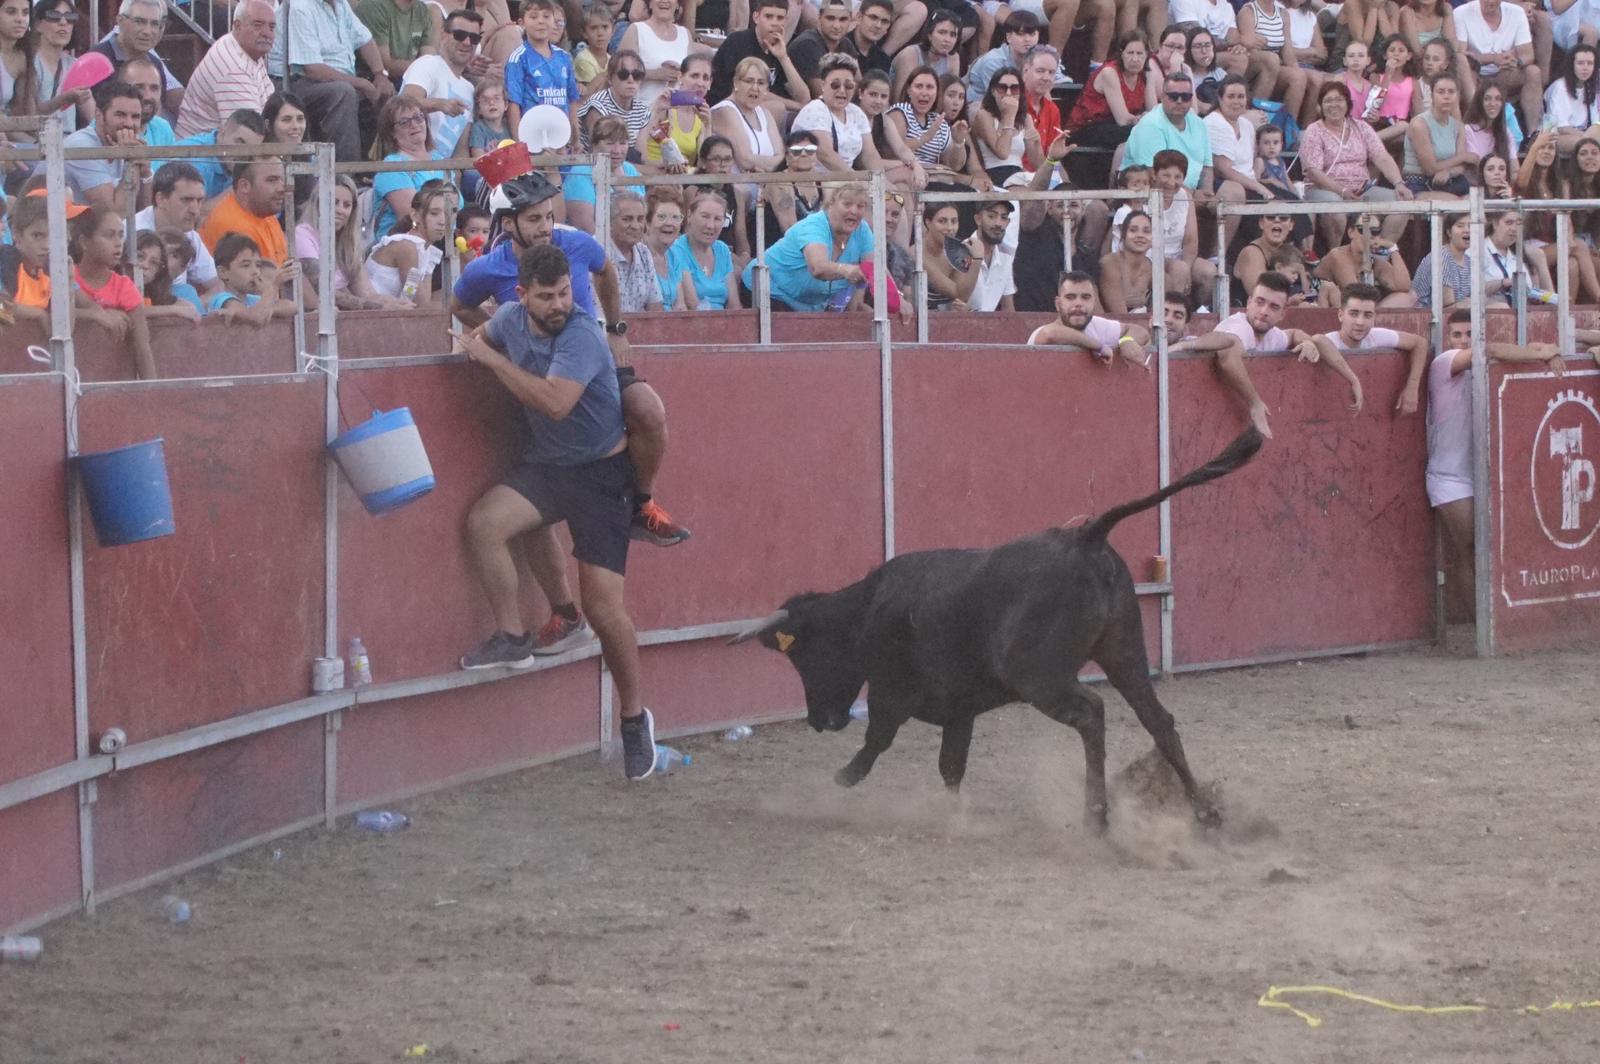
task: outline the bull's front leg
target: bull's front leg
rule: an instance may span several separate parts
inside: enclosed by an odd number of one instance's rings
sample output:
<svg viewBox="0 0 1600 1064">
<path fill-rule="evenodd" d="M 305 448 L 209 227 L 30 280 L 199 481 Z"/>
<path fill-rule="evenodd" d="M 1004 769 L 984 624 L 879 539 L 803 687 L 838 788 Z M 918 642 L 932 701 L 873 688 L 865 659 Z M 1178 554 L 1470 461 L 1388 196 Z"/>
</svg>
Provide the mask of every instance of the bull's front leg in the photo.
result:
<svg viewBox="0 0 1600 1064">
<path fill-rule="evenodd" d="M 876 710 L 870 710 L 863 747 L 833 778 L 840 786 L 851 787 L 863 780 L 870 772 L 878 756 L 890 747 L 902 721 Z"/>
<path fill-rule="evenodd" d="M 971 715 L 962 715 L 944 725 L 939 758 L 940 772 L 947 788 L 952 792 L 958 792 L 966 769 L 975 718 Z"/>
</svg>

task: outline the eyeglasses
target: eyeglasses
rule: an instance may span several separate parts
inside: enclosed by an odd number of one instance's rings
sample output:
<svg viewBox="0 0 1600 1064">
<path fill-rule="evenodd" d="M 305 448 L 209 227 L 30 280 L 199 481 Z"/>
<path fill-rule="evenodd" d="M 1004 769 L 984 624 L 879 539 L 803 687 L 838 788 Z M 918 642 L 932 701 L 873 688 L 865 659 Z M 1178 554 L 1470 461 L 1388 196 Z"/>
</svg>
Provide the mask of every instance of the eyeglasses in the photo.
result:
<svg viewBox="0 0 1600 1064">
<path fill-rule="evenodd" d="M 616 72 L 614 76 L 617 80 L 628 81 L 643 81 L 645 76 L 643 68 L 619 68 Z"/>
<path fill-rule="evenodd" d="M 1169 91 L 1164 94 L 1169 101 L 1176 102 L 1188 102 L 1193 100 L 1194 96 L 1194 92 L 1173 92 Z"/>
<path fill-rule="evenodd" d="M 814 144 L 796 144 L 787 146 L 787 151 L 792 154 L 805 156 L 814 155 L 819 151 L 819 147 Z"/>
<path fill-rule="evenodd" d="M 1007 83 L 994 86 L 996 95 L 1016 95 L 1021 92 L 1021 88 L 1020 84 L 1014 83 Z"/>
<path fill-rule="evenodd" d="M 460 29 L 454 29 L 450 31 L 453 38 L 458 42 L 476 45 L 481 42 L 483 35 L 481 32 L 477 32 Z"/>
<path fill-rule="evenodd" d="M 731 165 L 734 161 L 732 155 L 719 155 L 715 156 L 706 156 L 702 157 L 701 162 L 708 165 Z"/>
<path fill-rule="evenodd" d="M 149 30 L 158 30 L 164 28 L 166 21 L 166 17 L 148 18 L 128 15 L 123 17 L 134 26 Z"/>
<path fill-rule="evenodd" d="M 832 90 L 839 91 L 851 91 L 855 88 L 856 82 L 851 79 L 846 81 L 831 81 L 826 83 L 826 87 Z"/>
<path fill-rule="evenodd" d="M 55 10 L 46 12 L 40 16 L 43 21 L 56 23 L 75 24 L 80 20 L 77 12 Z"/>
<path fill-rule="evenodd" d="M 395 127 L 407 127 L 423 125 L 427 122 L 424 115 L 420 113 L 415 113 L 403 118 L 398 118 L 394 120 Z"/>
</svg>

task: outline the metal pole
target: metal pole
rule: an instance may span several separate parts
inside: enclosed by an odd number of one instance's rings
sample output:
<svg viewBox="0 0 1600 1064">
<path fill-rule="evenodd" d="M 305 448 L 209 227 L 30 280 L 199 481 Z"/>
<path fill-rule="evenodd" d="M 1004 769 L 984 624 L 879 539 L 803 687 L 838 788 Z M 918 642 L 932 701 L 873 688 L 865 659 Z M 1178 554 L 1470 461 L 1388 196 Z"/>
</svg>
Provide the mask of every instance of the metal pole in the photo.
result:
<svg viewBox="0 0 1600 1064">
<path fill-rule="evenodd" d="M 1431 319 L 1431 342 L 1433 352 L 1442 352 L 1444 343 L 1444 295 L 1442 291 L 1444 256 L 1448 253 L 1444 245 L 1443 215 L 1437 211 L 1429 215 L 1431 256 L 1430 261 Z"/>
<path fill-rule="evenodd" d="M 1062 233 L 1063 244 L 1062 263 L 1063 272 L 1071 271 L 1073 267 L 1073 258 L 1074 248 L 1073 229 L 1070 214 L 1065 210 L 1066 206 L 1063 202 Z"/>
<path fill-rule="evenodd" d="M 291 70 L 290 45 L 292 12 L 291 8 L 292 0 L 281 0 L 280 9 L 282 16 L 282 24 L 277 30 L 278 37 L 283 41 L 283 73 L 280 87 L 282 92 L 290 92 Z"/>
<path fill-rule="evenodd" d="M 303 373 L 308 369 L 304 357 L 306 350 L 306 317 L 304 303 L 304 287 L 306 282 L 300 271 L 296 271 L 290 287 L 294 310 L 292 342 L 294 346 L 293 352 L 298 370 Z M 288 190 L 285 201 L 285 228 L 291 262 L 298 220 L 293 176 L 288 175 L 286 164 L 285 173 Z M 281 284 L 278 291 L 268 293 L 269 298 L 281 298 Z M 332 292 L 324 289 L 322 293 L 324 300 L 332 297 Z M 328 257 L 332 254 L 332 244 L 328 248 Z"/>
<path fill-rule="evenodd" d="M 884 526 L 884 560 L 895 557 L 895 496 L 893 451 L 894 435 L 893 412 L 893 350 L 890 326 L 887 317 L 887 261 L 884 222 L 885 180 L 883 171 L 873 171 L 871 182 L 873 221 L 875 240 L 874 254 L 875 258 L 874 283 L 875 315 L 880 361 L 883 514 Z"/>
<path fill-rule="evenodd" d="M 885 335 L 889 327 L 887 300 L 888 271 L 887 254 L 888 238 L 885 215 L 887 184 L 884 171 L 876 170 L 871 173 L 870 186 L 874 243 L 873 255 L 874 273 L 872 284 L 873 316 L 875 328 Z"/>
<path fill-rule="evenodd" d="M 1214 297 L 1213 310 L 1219 321 L 1229 315 L 1229 280 L 1226 254 L 1225 219 L 1229 205 L 1219 201 L 1216 205 L 1216 259 L 1217 267 L 1214 288 Z"/>
<path fill-rule="evenodd" d="M 755 264 L 752 270 L 753 283 L 751 293 L 758 312 L 758 342 L 763 348 L 772 344 L 771 316 L 772 312 L 767 270 L 764 260 L 766 238 L 765 229 L 765 187 L 759 187 L 758 191 L 761 204 L 755 212 L 756 226 Z"/>
<path fill-rule="evenodd" d="M 612 177 L 610 170 L 611 161 L 608 155 L 596 155 L 596 159 L 594 187 L 595 191 L 595 236 L 603 242 L 602 246 L 610 246 L 610 231 L 609 224 Z"/>
<path fill-rule="evenodd" d="M 320 293 L 316 353 L 324 378 L 325 400 L 325 441 L 332 441 L 339 433 L 340 414 L 336 303 L 333 280 L 336 239 L 334 196 L 334 149 L 331 143 L 318 143 L 313 161 L 317 176 L 316 191 L 319 256 L 317 289 Z M 339 475 L 332 460 L 324 458 L 325 608 L 324 657 L 339 657 L 339 628 L 338 501 Z M 324 731 L 324 825 L 331 829 L 336 822 L 338 803 L 338 734 L 342 725 L 342 711 L 333 711 L 326 720 Z"/>
<path fill-rule="evenodd" d="M 1561 355 L 1565 357 L 1574 352 L 1572 301 L 1569 294 L 1571 289 L 1570 263 L 1571 251 L 1571 218 L 1569 212 L 1561 211 L 1556 213 L 1557 257 L 1557 270 L 1556 279 L 1558 344 Z"/>
<path fill-rule="evenodd" d="M 913 211 L 913 252 L 915 263 L 915 270 L 913 281 L 917 326 L 917 343 L 928 344 L 930 329 L 927 284 L 927 276 L 924 264 L 925 246 L 925 227 L 920 211 Z"/>
<path fill-rule="evenodd" d="M 1491 537 L 1492 533 L 1491 504 L 1489 489 L 1489 434 L 1490 430 L 1489 387 L 1485 332 L 1487 311 L 1483 272 L 1485 249 L 1485 215 L 1482 189 L 1473 188 L 1469 195 L 1472 230 L 1472 388 L 1473 410 L 1474 552 L 1476 618 L 1476 649 L 1479 657 L 1489 657 L 1494 653 Z"/>
<path fill-rule="evenodd" d="M 1525 252 L 1525 227 L 1519 226 L 1515 249 L 1515 264 L 1513 305 L 1516 322 L 1516 341 L 1518 345 L 1527 345 L 1527 304 L 1529 296 L 1529 280 Z"/>
<path fill-rule="evenodd" d="M 1151 189 L 1148 209 L 1153 225 L 1150 324 L 1157 362 L 1158 446 L 1158 487 L 1165 488 L 1170 482 L 1170 408 L 1168 344 L 1164 322 L 1166 252 L 1164 228 L 1161 224 L 1163 198 L 1160 189 Z M 1169 675 L 1173 667 L 1173 596 L 1170 589 L 1161 596 L 1160 630 L 1160 671 Z M 1172 546 L 1172 520 L 1170 500 L 1163 500 L 1158 509 L 1159 527 L 1158 550 L 1169 563 L 1167 582 L 1171 582 Z"/>
<path fill-rule="evenodd" d="M 51 286 L 51 348 L 55 368 L 63 378 L 64 444 L 68 460 L 79 453 L 78 426 L 79 395 L 71 308 L 73 293 L 65 208 L 67 192 L 61 118 L 52 116 L 43 126 L 39 136 L 46 176 L 47 216 L 50 243 L 48 264 Z M 71 625 L 75 758 L 80 761 L 90 758 L 83 514 L 74 466 L 69 460 L 66 501 L 69 538 L 69 601 Z M 78 784 L 78 813 L 81 897 L 86 913 L 93 915 L 96 906 L 92 807 L 97 797 L 97 782 L 88 780 Z"/>
</svg>

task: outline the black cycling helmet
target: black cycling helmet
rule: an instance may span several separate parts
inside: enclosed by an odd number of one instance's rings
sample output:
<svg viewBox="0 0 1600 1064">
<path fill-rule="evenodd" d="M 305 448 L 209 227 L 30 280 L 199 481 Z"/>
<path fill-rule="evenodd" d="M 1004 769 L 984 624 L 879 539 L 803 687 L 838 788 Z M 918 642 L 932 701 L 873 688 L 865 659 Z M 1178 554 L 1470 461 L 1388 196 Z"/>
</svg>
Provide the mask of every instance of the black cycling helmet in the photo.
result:
<svg viewBox="0 0 1600 1064">
<path fill-rule="evenodd" d="M 546 201 L 558 195 L 560 189 L 540 173 L 534 172 L 506 180 L 496 187 L 490 197 L 489 207 L 495 219 L 499 219 L 503 214 L 509 213 L 514 215 L 523 209 Z"/>
</svg>

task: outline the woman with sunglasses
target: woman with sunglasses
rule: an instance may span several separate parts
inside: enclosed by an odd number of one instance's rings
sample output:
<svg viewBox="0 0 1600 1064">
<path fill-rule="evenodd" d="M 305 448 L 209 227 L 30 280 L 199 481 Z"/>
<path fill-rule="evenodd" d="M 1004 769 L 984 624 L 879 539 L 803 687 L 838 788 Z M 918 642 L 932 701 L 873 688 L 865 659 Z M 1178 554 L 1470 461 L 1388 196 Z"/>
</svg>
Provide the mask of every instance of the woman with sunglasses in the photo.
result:
<svg viewBox="0 0 1600 1064">
<path fill-rule="evenodd" d="M 422 108 L 414 97 L 402 95 L 390 98 L 379 113 L 375 140 L 369 157 L 375 161 L 424 161 L 436 159 L 432 135 Z M 373 196 L 375 205 L 374 238 L 379 239 L 389 234 L 400 219 L 410 217 L 412 196 L 429 180 L 446 181 L 446 175 L 440 170 L 383 171 L 374 175 Z"/>
<path fill-rule="evenodd" d="M 1104 64 L 1080 94 L 1069 116 L 1065 127 L 1073 143 L 1110 150 L 1125 143 L 1134 125 L 1141 116 L 1156 106 L 1158 89 L 1161 83 L 1150 76 L 1148 68 L 1148 51 L 1142 33 L 1131 31 L 1118 36 L 1113 46 L 1116 61 Z"/>
<path fill-rule="evenodd" d="M 769 69 L 759 56 L 748 56 L 736 66 L 730 96 L 711 107 L 713 132 L 728 139 L 733 148 L 736 165 L 741 172 L 769 172 L 779 167 L 785 157 L 776 145 L 781 132 L 779 120 L 762 102 L 768 93 Z"/>
<path fill-rule="evenodd" d="M 60 114 L 65 132 L 72 132 L 91 119 L 91 89 L 82 88 L 63 94 L 58 89 L 75 63 L 75 58 L 69 51 L 79 16 L 71 0 L 38 0 L 33 9 L 34 79 L 39 115 Z"/>
<path fill-rule="evenodd" d="M 578 113 L 582 146 L 588 151 L 590 140 L 590 131 L 595 120 L 602 117 L 614 117 L 622 119 L 628 130 L 629 142 L 633 143 L 650 121 L 651 110 L 638 95 L 645 76 L 645 67 L 638 53 L 630 50 L 618 50 L 611 55 L 607 68 L 606 86 L 580 103 Z"/>
<path fill-rule="evenodd" d="M 882 160 L 872 140 L 871 123 L 863 111 L 853 101 L 860 75 L 856 59 L 841 53 L 829 53 L 819 62 L 819 76 L 823 89 L 820 97 L 806 104 L 795 116 L 791 125 L 793 131 L 807 130 L 816 133 L 821 167 L 829 171 L 846 172 L 855 169 L 882 169 Z"/>
<path fill-rule="evenodd" d="M 760 196 L 764 213 L 765 242 L 769 246 L 801 219 L 818 209 L 821 203 L 823 187 L 813 180 L 802 180 L 800 175 L 816 175 L 818 162 L 818 147 L 816 135 L 808 131 L 797 131 L 790 134 L 786 141 L 784 159 L 773 172 L 791 172 L 797 176 L 792 182 L 761 185 Z M 754 234 L 753 221 L 749 230 Z"/>
<path fill-rule="evenodd" d="M 1036 170 L 1042 158 L 1038 135 L 1027 110 L 1022 104 L 1023 82 L 1017 68 L 1005 67 L 994 74 L 974 114 L 972 130 L 985 173 L 995 185 L 1003 185 L 1006 178 L 1025 169 Z"/>
</svg>

